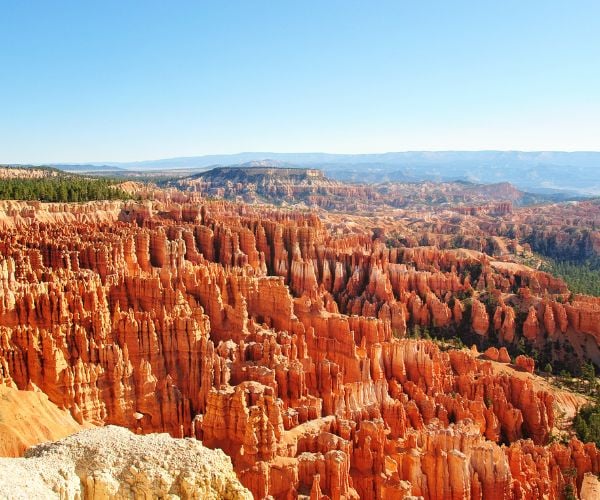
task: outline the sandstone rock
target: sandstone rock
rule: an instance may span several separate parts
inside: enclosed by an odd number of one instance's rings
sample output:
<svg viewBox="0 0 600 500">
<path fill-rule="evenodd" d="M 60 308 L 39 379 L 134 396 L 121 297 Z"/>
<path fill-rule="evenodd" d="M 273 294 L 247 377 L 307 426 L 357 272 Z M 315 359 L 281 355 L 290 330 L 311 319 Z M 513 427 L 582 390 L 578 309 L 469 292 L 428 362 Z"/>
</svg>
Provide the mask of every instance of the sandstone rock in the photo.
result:
<svg viewBox="0 0 600 500">
<path fill-rule="evenodd" d="M 488 330 L 489 326 L 489 317 L 484 305 L 475 298 L 472 303 L 471 316 L 471 324 L 474 331 L 478 334 L 483 336 L 487 335 Z"/>
<path fill-rule="evenodd" d="M 502 363 L 510 363 L 511 361 L 510 355 L 505 347 L 500 347 L 499 352 L 498 361 Z"/>
<path fill-rule="evenodd" d="M 580 496 L 581 500 L 591 500 L 595 499 L 600 498 L 600 482 L 597 476 L 589 472 L 584 474 L 584 476 L 580 491 Z"/>
<path fill-rule="evenodd" d="M 459 334 L 470 327 L 480 336 L 496 333 L 500 344 L 510 345 L 526 334 L 532 343 L 540 343 L 546 331 L 566 343 L 587 335 L 590 348 L 596 343 L 600 301 L 580 296 L 563 306 L 554 298 L 567 296 L 563 282 L 518 264 L 490 259 L 480 236 L 491 227 L 463 233 L 466 249 L 447 249 L 457 227 L 434 216 L 437 229 L 417 234 L 407 223 L 403 246 L 388 248 L 382 234 L 374 238 L 367 219 L 216 201 L 208 202 L 193 194 L 162 194 L 154 202 L 48 206 L 2 204 L 8 229 L 0 229 L 0 383 L 19 391 L 35 385 L 78 423 L 119 424 L 140 433 L 167 432 L 175 437 L 192 436 L 229 455 L 239 478 L 255 497 L 289 498 L 302 494 L 323 498 L 482 497 L 556 497 L 564 481 L 557 464 L 576 468 L 580 484 L 586 472 L 598 472 L 599 462 L 596 447 L 578 444 L 544 446 L 554 424 L 554 401 L 549 392 L 508 368 L 478 358 L 477 350 L 442 350 L 433 342 L 403 338 L 414 330 Z M 529 311 L 527 329 L 518 328 L 514 310 Z M 508 363 L 507 349 L 488 350 L 489 358 Z M 498 301 L 491 319 L 482 298 Z M 532 360 L 521 358 L 516 365 L 532 373 Z M 492 247 L 502 252 L 510 247 L 495 239 Z M 299 193 L 287 185 L 285 195 L 295 199 Z M 473 302 L 470 317 L 466 313 L 467 296 Z M 430 223 L 415 219 L 417 229 Z M 111 479 L 105 488 L 121 487 Z M 231 186 L 232 193 L 246 188 Z"/>
<path fill-rule="evenodd" d="M 15 457 L 22 456 L 26 449 L 35 444 L 58 439 L 81 430 L 82 426 L 65 410 L 61 410 L 48 399 L 47 395 L 31 384 L 25 392 L 0 384 L 0 456 L 7 457 Z"/>
<path fill-rule="evenodd" d="M 518 355 L 515 361 L 516 367 L 520 369 L 529 373 L 533 373 L 535 368 L 535 363 L 533 359 L 529 357 L 522 355 Z"/>
<path fill-rule="evenodd" d="M 531 340 L 536 339 L 539 334 L 539 324 L 535 308 L 531 306 L 528 313 L 527 317 L 523 325 L 523 334 L 526 338 Z"/>
<path fill-rule="evenodd" d="M 499 359 L 499 352 L 497 348 L 491 347 L 484 352 L 484 356 L 489 359 L 493 361 L 498 361 Z"/>
</svg>

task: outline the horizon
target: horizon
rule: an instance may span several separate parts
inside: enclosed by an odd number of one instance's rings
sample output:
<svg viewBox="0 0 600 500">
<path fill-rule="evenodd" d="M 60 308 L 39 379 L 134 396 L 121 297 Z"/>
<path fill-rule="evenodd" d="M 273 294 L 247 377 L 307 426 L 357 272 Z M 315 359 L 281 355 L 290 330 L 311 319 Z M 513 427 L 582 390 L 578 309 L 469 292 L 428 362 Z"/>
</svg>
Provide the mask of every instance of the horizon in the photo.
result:
<svg viewBox="0 0 600 500">
<path fill-rule="evenodd" d="M 137 159 L 125 161 L 121 160 L 48 161 L 27 163 L 19 162 L 4 162 L 0 161 L 0 165 L 38 166 L 71 165 L 104 165 L 150 163 L 165 161 L 188 160 L 215 157 L 221 157 L 247 155 L 313 155 L 336 156 L 379 156 L 396 154 L 439 153 L 512 153 L 535 154 L 549 153 L 566 154 L 600 154 L 600 150 L 534 150 L 512 149 L 442 149 L 432 150 L 404 150 L 358 153 L 314 151 L 242 151 L 231 153 L 218 153 L 196 154 L 181 156 L 176 155 L 166 157 Z M 273 160 L 267 157 L 248 161 Z"/>
<path fill-rule="evenodd" d="M 600 67 L 600 3 L 581 0 L 576 8 L 559 2 L 445 3 L 409 4 L 387 1 L 370 4 L 337 1 L 304 3 L 238 2 L 215 4 L 179 1 L 175 7 L 157 2 L 118 2 L 113 0 L 100 4 L 28 2 L 4 6 L 0 42 L 10 49 L 0 52 L 0 104 L 7 118 L 0 123 L 0 162 L 25 164 L 153 161 L 139 158 L 168 158 L 273 151 L 344 151 L 330 154 L 377 154 L 410 151 L 600 151 Z"/>
</svg>

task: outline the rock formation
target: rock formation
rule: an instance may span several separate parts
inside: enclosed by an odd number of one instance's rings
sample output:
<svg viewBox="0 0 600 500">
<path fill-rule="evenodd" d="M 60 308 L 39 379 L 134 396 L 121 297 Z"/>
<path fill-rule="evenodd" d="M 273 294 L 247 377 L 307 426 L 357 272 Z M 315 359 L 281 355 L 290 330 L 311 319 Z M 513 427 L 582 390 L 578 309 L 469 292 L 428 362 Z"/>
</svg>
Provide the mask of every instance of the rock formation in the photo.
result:
<svg viewBox="0 0 600 500">
<path fill-rule="evenodd" d="M 27 451 L 25 458 L 13 459 L 0 458 L 0 481 L 3 498 L 20 499 L 35 498 L 73 500 L 82 498 L 97 499 L 165 498 L 248 499 L 252 498 L 250 492 L 240 484 L 233 470 L 230 459 L 220 450 L 209 450 L 193 439 L 174 439 L 165 434 L 153 434 L 138 436 L 125 429 L 113 425 L 102 428 L 86 430 L 58 441 L 35 446 Z"/>
<path fill-rule="evenodd" d="M 564 305 L 565 284 L 544 273 L 470 249 L 443 249 L 426 243 L 391 246 L 368 221 L 223 201 L 205 201 L 195 195 L 175 200 L 165 194 L 163 199 L 147 202 L 38 205 L 12 202 L 2 206 L 0 237 L 0 383 L 23 391 L 37 386 L 57 408 L 67 410 L 78 424 L 117 424 L 140 434 L 167 432 L 175 438 L 194 437 L 210 448 L 221 449 L 230 457 L 240 482 L 257 498 L 291 498 L 300 495 L 331 499 L 424 497 L 436 498 L 557 498 L 569 480 L 582 489 L 585 474 L 600 472 L 600 454 L 594 446 L 572 439 L 568 445 L 547 444 L 555 421 L 555 399 L 528 379 L 493 370 L 494 361 L 509 362 L 520 341 L 535 348 L 551 335 L 565 345 L 575 345 L 574 339 L 587 337 L 589 348 L 576 359 L 598 356 L 600 301 L 580 295 Z M 432 333 L 485 346 L 497 338 L 496 351 L 487 351 L 488 362 L 469 349 L 445 349 L 430 340 L 405 337 Z M 93 476 L 80 487 L 114 492 L 128 483 L 129 471 L 116 483 L 107 476 Z M 197 476 L 168 476 L 164 487 L 184 489 L 196 485 Z M 536 367 L 525 355 L 514 362 L 529 373 Z M 576 469 L 575 479 L 566 471 Z"/>
</svg>

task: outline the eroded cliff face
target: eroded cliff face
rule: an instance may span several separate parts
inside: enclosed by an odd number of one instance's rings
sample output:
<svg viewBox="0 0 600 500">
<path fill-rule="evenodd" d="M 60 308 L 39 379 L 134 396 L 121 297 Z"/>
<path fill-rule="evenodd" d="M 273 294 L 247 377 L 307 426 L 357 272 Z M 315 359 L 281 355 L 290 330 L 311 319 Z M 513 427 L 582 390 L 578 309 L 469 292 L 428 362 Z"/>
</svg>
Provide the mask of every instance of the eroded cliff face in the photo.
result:
<svg viewBox="0 0 600 500">
<path fill-rule="evenodd" d="M 580 489 L 586 473 L 600 471 L 599 451 L 574 439 L 567 445 L 546 445 L 555 421 L 555 398 L 528 379 L 501 372 L 469 350 L 443 350 L 430 341 L 404 338 L 408 327 L 443 328 L 484 339 L 492 336 L 508 348 L 520 339 L 541 345 L 547 336 L 567 346 L 584 337 L 590 347 L 579 355 L 591 357 L 597 350 L 600 300 L 578 296 L 570 305 L 558 302 L 568 291 L 563 283 L 546 274 L 467 250 L 441 250 L 434 247 L 389 248 L 366 229 L 310 214 L 223 202 L 181 203 L 166 201 L 101 205 L 40 206 L 12 204 L 0 240 L 0 382 L 23 390 L 34 384 L 79 423 L 116 424 L 140 433 L 167 432 L 176 437 L 194 437 L 230 456 L 239 479 L 258 498 L 309 495 L 313 498 L 401 498 L 412 495 L 436 498 L 558 498 L 568 482 Z M 524 357 L 514 362 L 525 372 L 532 370 L 532 360 Z M 507 362 L 510 358 L 502 348 L 492 359 Z"/>
</svg>

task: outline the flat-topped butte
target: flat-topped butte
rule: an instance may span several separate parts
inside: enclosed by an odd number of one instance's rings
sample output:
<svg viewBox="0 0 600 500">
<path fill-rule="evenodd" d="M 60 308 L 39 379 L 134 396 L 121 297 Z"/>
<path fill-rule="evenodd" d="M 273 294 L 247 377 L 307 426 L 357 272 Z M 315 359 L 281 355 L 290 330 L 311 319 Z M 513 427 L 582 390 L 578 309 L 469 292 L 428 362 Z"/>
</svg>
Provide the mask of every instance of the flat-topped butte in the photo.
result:
<svg viewBox="0 0 600 500">
<path fill-rule="evenodd" d="M 282 180 L 288 179 L 295 181 L 310 179 L 325 179 L 325 173 L 319 169 L 270 167 L 257 166 L 255 167 L 219 167 L 196 175 L 195 177 L 210 180 L 218 178 L 226 178 L 229 180 L 236 180 L 260 177 L 275 177 Z"/>
</svg>

